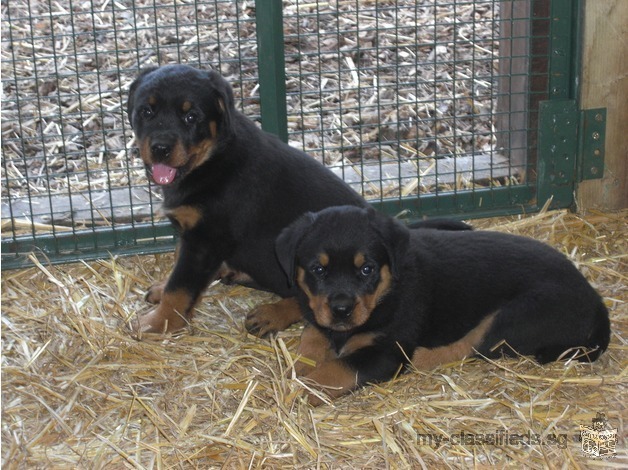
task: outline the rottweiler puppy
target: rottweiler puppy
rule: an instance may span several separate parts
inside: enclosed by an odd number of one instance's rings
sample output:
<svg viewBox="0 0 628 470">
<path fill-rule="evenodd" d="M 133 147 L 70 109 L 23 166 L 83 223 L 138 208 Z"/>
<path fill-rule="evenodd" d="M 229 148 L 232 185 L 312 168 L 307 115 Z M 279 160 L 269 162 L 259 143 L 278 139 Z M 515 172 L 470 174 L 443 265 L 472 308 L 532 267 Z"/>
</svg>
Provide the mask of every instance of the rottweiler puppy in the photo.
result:
<svg viewBox="0 0 628 470">
<path fill-rule="evenodd" d="M 353 207 L 336 207 L 303 215 L 280 234 L 276 243 L 277 254 L 290 282 L 299 286 L 299 302 L 307 323 L 301 339 L 299 354 L 316 361 L 315 369 L 297 361 L 295 367 L 297 374 L 304 375 L 333 398 L 368 383 L 388 380 L 409 363 L 423 369 L 477 355 L 493 359 L 505 355 L 531 355 L 540 363 L 575 357 L 581 361 L 594 361 L 607 347 L 610 335 L 608 312 L 601 298 L 571 262 L 559 252 L 540 242 L 524 237 L 486 231 L 459 231 L 409 230 L 399 222 L 372 209 Z M 321 404 L 321 399 L 313 393 L 309 399 L 312 404 Z"/>
<path fill-rule="evenodd" d="M 245 284 L 276 293 L 285 299 L 273 305 L 262 305 L 249 314 L 245 325 L 251 332 L 262 335 L 282 329 L 302 318 L 295 299 L 296 289 L 288 284 L 275 256 L 274 243 L 281 230 L 304 213 L 338 205 L 366 206 L 366 201 L 329 170 L 306 154 L 285 144 L 273 135 L 264 132 L 235 108 L 232 88 L 217 72 L 200 70 L 184 65 L 170 65 L 144 69 L 129 88 L 128 115 L 138 143 L 139 154 L 151 179 L 162 188 L 163 210 L 180 234 L 174 268 L 167 281 L 151 286 L 146 300 L 157 305 L 133 326 L 135 332 L 164 332 L 179 329 L 187 324 L 202 291 L 216 278 Z M 432 220 L 424 222 L 424 226 L 456 230 L 470 228 L 461 222 Z"/>
</svg>

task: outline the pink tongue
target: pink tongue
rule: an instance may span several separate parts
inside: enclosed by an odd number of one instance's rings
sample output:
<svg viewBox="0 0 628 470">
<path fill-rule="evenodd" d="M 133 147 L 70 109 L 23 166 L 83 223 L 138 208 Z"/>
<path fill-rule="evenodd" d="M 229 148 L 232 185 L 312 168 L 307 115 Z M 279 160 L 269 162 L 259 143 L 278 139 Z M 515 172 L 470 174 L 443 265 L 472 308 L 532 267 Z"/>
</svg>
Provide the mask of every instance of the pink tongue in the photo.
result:
<svg viewBox="0 0 628 470">
<path fill-rule="evenodd" d="M 152 169 L 152 173 L 153 179 L 157 184 L 162 185 L 166 185 L 171 183 L 176 177 L 177 169 L 160 163 L 158 163 L 153 165 Z"/>
</svg>

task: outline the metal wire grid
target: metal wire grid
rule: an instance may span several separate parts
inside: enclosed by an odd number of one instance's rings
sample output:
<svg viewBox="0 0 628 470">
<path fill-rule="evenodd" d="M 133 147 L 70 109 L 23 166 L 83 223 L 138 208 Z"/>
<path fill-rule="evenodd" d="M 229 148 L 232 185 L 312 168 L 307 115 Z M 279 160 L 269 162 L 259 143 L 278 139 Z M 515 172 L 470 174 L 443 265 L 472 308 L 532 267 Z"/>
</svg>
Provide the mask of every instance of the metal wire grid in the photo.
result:
<svg viewBox="0 0 628 470">
<path fill-rule="evenodd" d="M 500 80 L 517 79 L 517 71 L 500 71 L 498 63 L 501 21 L 498 1 L 363 2 L 354 1 L 302 6 L 300 2 L 290 2 L 284 9 L 286 28 L 286 62 L 295 65 L 287 70 L 290 140 L 346 175 L 348 166 L 361 176 L 356 186 L 365 196 L 373 198 L 401 198 L 412 194 L 467 191 L 479 186 L 489 187 L 522 183 L 526 168 L 511 166 L 507 156 L 526 148 L 510 148 L 511 142 L 504 138 L 513 127 L 497 128 L 494 123 L 502 113 L 508 122 L 509 110 L 497 110 L 500 98 Z M 509 18 L 510 22 L 527 22 L 528 18 Z M 395 171 L 394 164 L 413 163 Z M 465 166 L 453 164 L 455 159 L 466 162 Z M 527 90 L 513 91 L 525 96 Z M 519 73 L 527 77 L 527 70 Z"/>
<path fill-rule="evenodd" d="M 255 8 L 252 2 L 225 0 L 178 2 L 136 1 L 70 4 L 24 1 L 10 1 L 3 9 L 2 60 L 2 223 L 4 240 L 51 239 L 44 251 L 57 259 L 64 253 L 73 258 L 107 249 L 151 251 L 144 242 L 152 240 L 155 251 L 163 249 L 157 242 L 172 243 L 171 233 L 155 216 L 159 198 L 146 181 L 142 163 L 133 151 L 132 134 L 126 120 L 124 105 L 129 84 L 142 66 L 178 62 L 218 69 L 234 87 L 241 109 L 256 120 L 259 116 Z M 498 148 L 500 138 L 512 129 L 494 127 L 501 114 L 510 119 L 510 111 L 497 109 L 504 92 L 499 80 L 513 80 L 519 72 L 498 69 L 499 30 L 502 25 L 498 0 L 350 1 L 322 3 L 283 1 L 290 140 L 330 166 L 367 197 L 382 200 L 430 192 L 435 195 L 473 191 L 477 188 L 519 184 L 527 170 L 513 167 L 507 157 L 515 150 L 510 141 Z M 64 247 L 58 247 L 57 238 L 68 233 L 93 237 L 63 237 Z M 465 159 L 471 163 L 464 172 L 455 164 Z"/>
<path fill-rule="evenodd" d="M 10 1 L 3 9 L 2 58 L 2 218 L 3 240 L 52 237 L 50 256 L 57 255 L 54 240 L 64 234 L 66 243 L 64 250 L 78 253 L 88 248 L 98 251 L 100 245 L 133 245 L 137 232 L 129 238 L 122 233 L 129 228 L 158 226 L 160 218 L 156 216 L 159 197 L 148 184 L 141 161 L 133 151 L 132 133 L 124 111 L 128 87 L 140 68 L 149 65 L 179 62 L 218 69 L 234 85 L 240 108 L 253 117 L 259 116 L 259 101 L 256 96 L 257 64 L 254 9 L 227 0 L 197 1 L 192 3 L 141 1 L 65 4 L 58 2 Z M 74 245 L 67 238 L 68 232 L 74 234 L 93 233 L 92 241 L 76 238 Z M 168 231 L 147 230 L 145 236 L 159 237 Z"/>
</svg>

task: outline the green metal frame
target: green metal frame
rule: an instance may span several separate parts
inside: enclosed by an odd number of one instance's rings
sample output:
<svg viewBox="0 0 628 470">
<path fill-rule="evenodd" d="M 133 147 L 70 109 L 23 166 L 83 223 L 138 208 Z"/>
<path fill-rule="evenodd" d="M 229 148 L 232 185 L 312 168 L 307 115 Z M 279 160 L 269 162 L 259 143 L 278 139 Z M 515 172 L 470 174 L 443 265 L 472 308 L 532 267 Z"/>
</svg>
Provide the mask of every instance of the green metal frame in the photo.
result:
<svg viewBox="0 0 628 470">
<path fill-rule="evenodd" d="M 262 124 L 263 129 L 280 137 L 284 142 L 288 142 L 286 104 L 285 63 L 283 45 L 284 44 L 282 6 L 281 0 L 268 0 L 260 3 L 259 0 L 256 3 L 256 16 L 259 68 L 259 78 L 261 91 L 260 96 L 261 102 Z"/>
<path fill-rule="evenodd" d="M 581 29 L 581 0 L 551 0 L 549 60 L 549 99 L 540 105 L 539 114 L 537 176 L 535 181 L 526 184 L 475 190 L 464 190 L 374 201 L 373 205 L 383 211 L 410 221 L 426 216 L 448 215 L 453 217 L 468 218 L 533 212 L 539 210 L 551 198 L 553 208 L 573 206 L 574 190 L 579 179 L 593 177 L 603 169 L 603 144 L 600 156 L 600 142 L 588 149 L 585 157 L 578 154 L 578 142 L 583 143 L 582 129 L 597 126 L 589 135 L 599 135 L 605 116 L 603 110 L 595 110 L 585 127 L 581 126 L 576 98 L 577 94 L 580 53 L 578 40 Z M 21 267 L 28 263 L 27 256 L 29 252 L 40 253 L 54 263 L 108 256 L 112 253 L 154 253 L 172 249 L 175 237 L 167 221 L 154 224 L 136 224 L 130 227 L 93 229 L 69 232 L 59 232 L 49 235 L 25 236 L 2 241 L 2 269 Z M 287 140 L 286 98 L 282 6 L 281 0 L 256 0 L 256 17 L 259 63 L 259 79 L 263 128 Z M 589 169 L 583 173 L 583 166 Z"/>
</svg>

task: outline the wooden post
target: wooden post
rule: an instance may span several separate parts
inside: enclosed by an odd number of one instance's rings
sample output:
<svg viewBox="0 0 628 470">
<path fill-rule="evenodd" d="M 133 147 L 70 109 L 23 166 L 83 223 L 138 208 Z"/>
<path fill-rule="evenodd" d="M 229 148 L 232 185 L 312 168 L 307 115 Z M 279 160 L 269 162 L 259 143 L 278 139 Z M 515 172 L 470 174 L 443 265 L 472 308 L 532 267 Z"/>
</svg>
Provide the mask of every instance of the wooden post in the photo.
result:
<svg viewBox="0 0 628 470">
<path fill-rule="evenodd" d="M 584 181 L 578 185 L 576 197 L 579 209 L 584 210 L 591 208 L 606 209 L 619 209 L 628 207 L 628 63 L 626 56 L 628 49 L 628 0 L 587 0 L 585 4 L 582 82 L 580 102 L 582 109 L 607 108 L 605 159 L 605 171 L 602 179 Z"/>
</svg>

